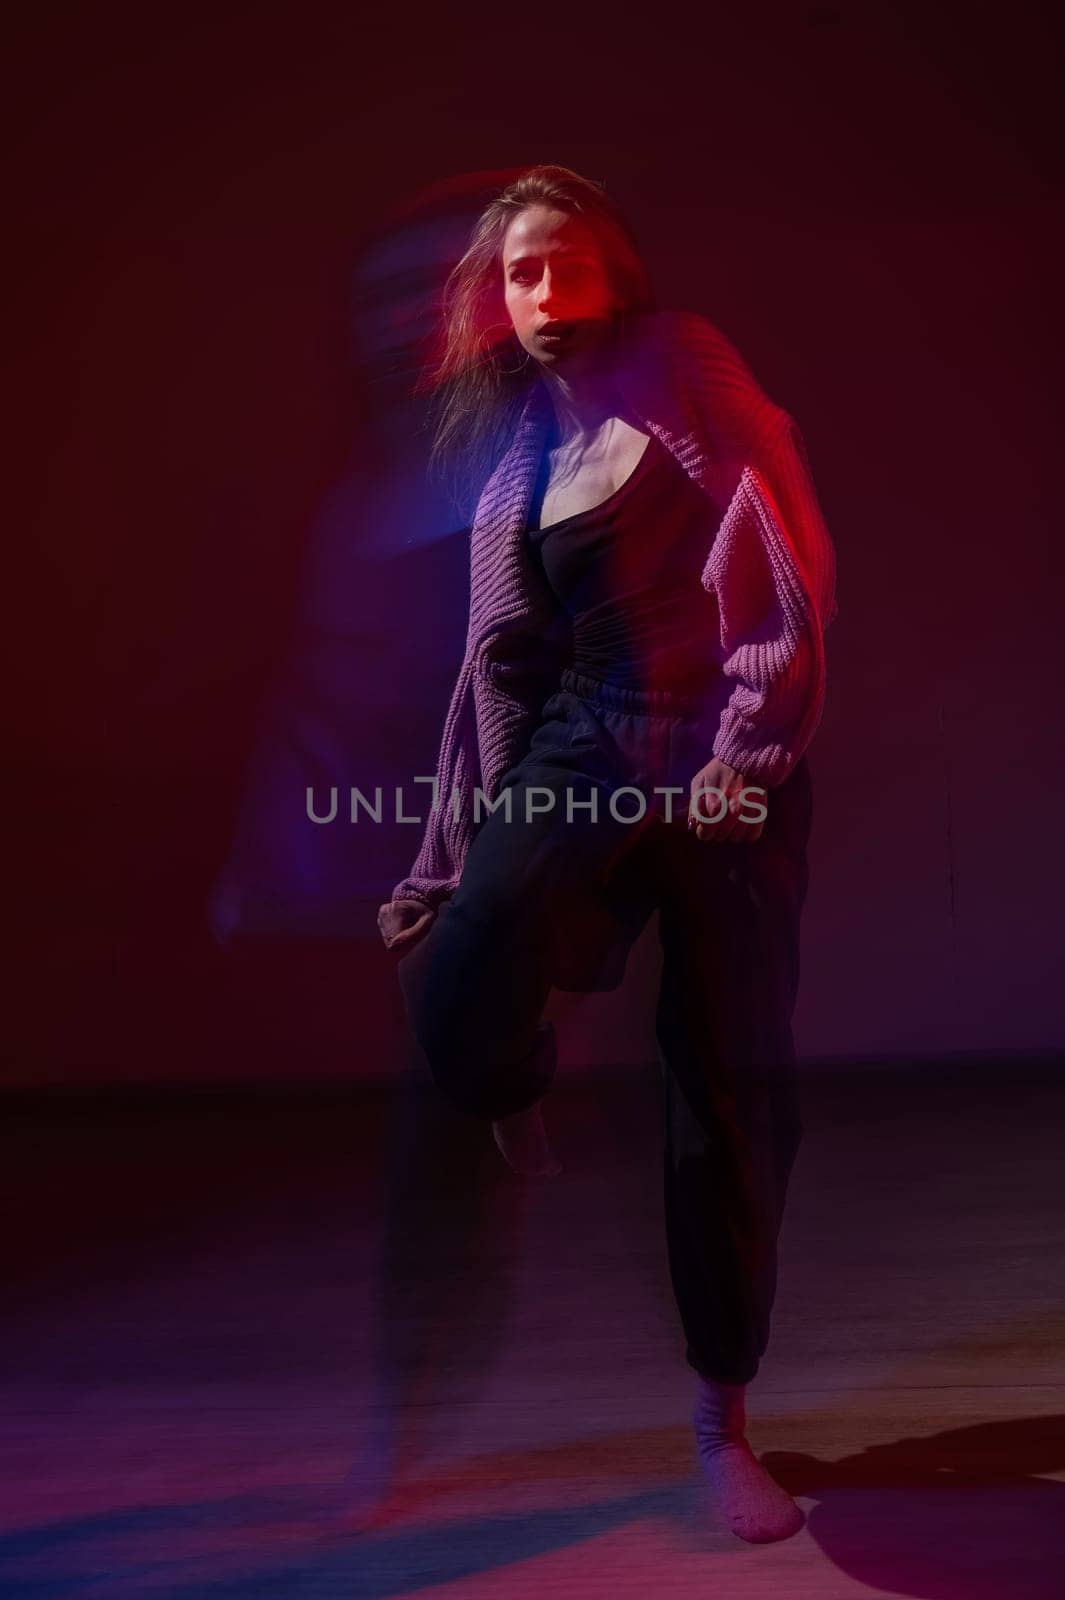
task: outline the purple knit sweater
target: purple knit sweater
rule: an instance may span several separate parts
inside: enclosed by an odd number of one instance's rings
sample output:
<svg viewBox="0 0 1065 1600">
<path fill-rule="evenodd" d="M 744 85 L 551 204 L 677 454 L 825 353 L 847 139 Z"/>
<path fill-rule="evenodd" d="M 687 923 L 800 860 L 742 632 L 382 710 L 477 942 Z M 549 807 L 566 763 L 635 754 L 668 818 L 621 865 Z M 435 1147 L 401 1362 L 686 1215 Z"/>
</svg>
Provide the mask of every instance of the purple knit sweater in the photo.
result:
<svg viewBox="0 0 1065 1600">
<path fill-rule="evenodd" d="M 662 441 L 706 494 L 719 517 L 701 578 L 718 603 L 720 668 L 729 691 L 711 753 L 765 788 L 782 784 L 805 751 L 822 716 L 825 684 L 823 632 L 835 614 L 835 555 L 814 490 L 801 434 L 792 417 L 770 401 L 737 351 L 713 324 L 697 314 L 664 310 L 642 316 L 628 334 L 615 376 L 635 422 Z M 392 891 L 392 899 L 415 898 L 435 908 L 456 890 L 475 830 L 474 790 L 495 801 L 499 780 L 526 751 L 549 689 L 527 666 L 552 619 L 553 598 L 536 580 L 525 539 L 529 507 L 552 416 L 549 393 L 536 379 L 512 439 L 480 495 L 470 533 L 470 609 L 465 651 L 446 717 L 437 766 L 436 798 L 413 869 Z"/>
</svg>

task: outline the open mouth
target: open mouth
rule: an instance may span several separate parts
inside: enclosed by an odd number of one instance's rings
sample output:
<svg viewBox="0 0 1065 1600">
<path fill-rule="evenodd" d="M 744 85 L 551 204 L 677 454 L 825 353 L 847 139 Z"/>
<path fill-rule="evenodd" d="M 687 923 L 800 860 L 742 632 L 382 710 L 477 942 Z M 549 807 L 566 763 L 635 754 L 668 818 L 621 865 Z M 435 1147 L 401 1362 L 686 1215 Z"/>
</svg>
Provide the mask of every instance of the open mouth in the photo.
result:
<svg viewBox="0 0 1065 1600">
<path fill-rule="evenodd" d="M 541 342 L 549 346 L 559 346 L 571 337 L 574 331 L 574 324 L 555 323 L 546 325 L 539 332 L 537 336 Z"/>
</svg>

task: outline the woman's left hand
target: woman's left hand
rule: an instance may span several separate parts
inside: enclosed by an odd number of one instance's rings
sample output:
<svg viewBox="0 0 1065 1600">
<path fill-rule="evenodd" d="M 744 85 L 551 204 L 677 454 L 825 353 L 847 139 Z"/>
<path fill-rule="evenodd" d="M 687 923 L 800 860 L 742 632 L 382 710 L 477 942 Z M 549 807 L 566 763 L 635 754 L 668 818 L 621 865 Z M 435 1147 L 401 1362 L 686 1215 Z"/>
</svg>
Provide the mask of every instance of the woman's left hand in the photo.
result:
<svg viewBox="0 0 1065 1600">
<path fill-rule="evenodd" d="M 766 789 L 747 781 L 738 770 L 715 757 L 691 780 L 688 825 L 701 841 L 724 843 L 753 843 L 761 837 L 766 819 L 758 816 L 758 808 L 766 809 L 768 796 Z M 746 786 L 749 791 L 745 799 L 742 792 Z"/>
</svg>

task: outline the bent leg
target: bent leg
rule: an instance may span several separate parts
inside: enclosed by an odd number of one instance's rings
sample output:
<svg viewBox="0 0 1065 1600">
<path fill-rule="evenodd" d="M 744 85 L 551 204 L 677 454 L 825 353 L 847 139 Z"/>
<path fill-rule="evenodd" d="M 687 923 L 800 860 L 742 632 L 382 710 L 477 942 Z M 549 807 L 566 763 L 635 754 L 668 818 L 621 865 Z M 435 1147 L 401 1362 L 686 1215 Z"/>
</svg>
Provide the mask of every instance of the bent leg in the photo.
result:
<svg viewBox="0 0 1065 1600">
<path fill-rule="evenodd" d="M 501 808 L 485 818 L 472 842 L 457 891 L 442 907 L 425 937 L 397 965 L 408 1018 L 437 1085 L 459 1109 L 494 1121 L 529 1108 L 544 1095 L 555 1073 L 556 1055 L 553 1026 L 540 1020 L 558 967 L 560 930 L 582 913 L 602 873 L 601 852 L 617 847 L 610 826 L 566 823 L 565 787 L 582 788 L 582 780 L 574 771 L 539 762 L 523 765 L 511 785 L 511 820 Z M 553 791 L 556 797 L 551 811 L 526 813 L 526 793 L 532 787 Z"/>
</svg>

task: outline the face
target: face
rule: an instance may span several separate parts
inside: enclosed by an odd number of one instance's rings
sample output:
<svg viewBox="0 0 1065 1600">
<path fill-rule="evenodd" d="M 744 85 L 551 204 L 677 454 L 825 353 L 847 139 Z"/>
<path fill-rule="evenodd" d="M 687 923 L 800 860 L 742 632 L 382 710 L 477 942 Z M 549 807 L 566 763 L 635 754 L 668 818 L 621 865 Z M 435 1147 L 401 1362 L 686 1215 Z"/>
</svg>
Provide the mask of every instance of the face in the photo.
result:
<svg viewBox="0 0 1065 1600">
<path fill-rule="evenodd" d="M 546 205 L 533 205 L 520 212 L 510 224 L 504 239 L 502 258 L 505 304 L 517 337 L 530 356 L 545 367 L 572 372 L 588 364 L 611 330 L 611 314 L 621 306 L 609 279 L 599 239 L 584 218 Z M 564 325 L 553 337 L 549 324 Z"/>
</svg>

